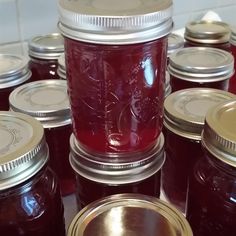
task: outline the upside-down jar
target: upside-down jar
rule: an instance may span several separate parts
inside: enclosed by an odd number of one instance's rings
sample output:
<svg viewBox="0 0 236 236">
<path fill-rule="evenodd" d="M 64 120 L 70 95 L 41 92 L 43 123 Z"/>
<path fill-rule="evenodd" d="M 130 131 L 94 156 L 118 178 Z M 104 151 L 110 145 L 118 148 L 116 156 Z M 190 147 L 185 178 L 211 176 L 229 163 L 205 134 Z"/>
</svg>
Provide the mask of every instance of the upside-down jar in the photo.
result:
<svg viewBox="0 0 236 236">
<path fill-rule="evenodd" d="M 141 236 L 145 235 L 150 236 L 156 235 L 157 236 L 193 236 L 192 231 L 187 221 L 179 211 L 169 204 L 154 197 L 141 194 L 116 194 L 98 200 L 90 204 L 79 212 L 74 218 L 69 227 L 67 236 L 83 236 L 100 235 L 104 236 L 117 235 Z"/>
<path fill-rule="evenodd" d="M 0 54 L 0 110 L 5 111 L 3 110 L 8 111 L 9 109 L 9 96 L 12 91 L 18 86 L 28 81 L 31 76 L 31 73 L 28 67 L 28 63 L 26 59 L 26 58 L 23 57 L 18 55 L 6 54 Z"/>
<path fill-rule="evenodd" d="M 200 21 L 193 21 L 186 24 L 185 29 L 184 37 L 185 41 L 185 47 L 209 47 L 218 48 L 230 52 L 230 29 L 229 25 L 225 22 L 219 21 L 210 21 L 202 20 Z"/>
<path fill-rule="evenodd" d="M 42 80 L 40 81 L 36 81 L 20 86 L 11 93 L 9 98 L 11 110 L 21 112 L 32 116 L 41 122 L 45 130 L 46 140 L 49 146 L 50 158 L 49 164 L 58 176 L 62 194 L 64 196 L 74 192 L 75 182 L 74 174 L 69 162 L 69 156 L 70 150 L 69 139 L 72 132 L 70 109 L 67 91 L 67 85 L 65 80 Z"/>
<path fill-rule="evenodd" d="M 234 75 L 234 59 L 232 55 L 228 52 L 221 49 L 206 47 L 189 47 L 187 48 L 179 49 L 178 51 L 170 55 L 169 61 L 168 70 L 170 74 L 170 81 L 172 92 L 182 89 L 188 88 L 199 87 L 205 87 L 219 89 L 228 91 L 229 83 L 230 78 Z"/>
<path fill-rule="evenodd" d="M 19 113 L 6 111 L 6 112 L 1 111 L 0 114 L 0 202 L 0 229 L 1 235 L 10 236 L 53 236 L 51 235 L 65 236 L 64 211 L 61 199 L 59 187 L 55 173 L 48 166 L 48 148 L 44 136 L 44 130 L 40 122 L 27 115 Z"/>
<path fill-rule="evenodd" d="M 105 152 L 115 153 L 141 151 L 151 148 L 155 143 L 162 130 L 163 105 L 165 85 L 165 77 L 168 35 L 172 28 L 172 0 L 156 0 L 124 1 L 110 0 L 108 4 L 107 0 L 95 1 L 80 1 L 60 0 L 59 5 L 60 18 L 59 25 L 60 31 L 64 35 L 65 47 L 65 56 L 67 72 L 68 88 L 72 112 L 74 133 L 78 141 L 90 153 Z"/>
<path fill-rule="evenodd" d="M 236 28 L 234 27 L 232 27 L 231 30 L 230 44 L 231 46 L 231 52 L 234 58 L 234 69 L 236 69 Z M 231 78 L 229 82 L 229 92 L 231 92 L 235 94 L 236 94 L 236 72 Z"/>
<path fill-rule="evenodd" d="M 167 201 L 171 202 L 173 204 L 185 214 L 186 209 L 186 198 L 188 190 L 188 186 L 189 178 L 192 174 L 194 165 L 203 153 L 201 147 L 201 134 L 203 127 L 206 112 L 213 106 L 225 100 L 236 99 L 235 95 L 225 91 L 208 88 L 191 88 L 189 89 L 184 89 L 173 93 L 166 98 L 164 104 L 164 127 L 163 131 L 165 138 L 165 146 L 166 160 L 162 168 L 162 187 L 163 193 Z"/>
<path fill-rule="evenodd" d="M 32 72 L 32 75 L 30 79 L 31 82 L 34 81 L 49 79 L 59 79 L 59 77 L 57 73 L 58 63 L 58 59 L 60 55 L 64 52 L 64 44 L 63 37 L 58 33 L 52 33 L 52 34 L 36 36 L 31 39 L 28 43 L 28 54 L 30 58 L 29 63 L 29 67 Z"/>
<path fill-rule="evenodd" d="M 125 155 L 115 154 L 106 157 L 99 155 L 91 155 L 80 148 L 73 134 L 70 141 L 71 149 L 70 160 L 72 168 L 74 169 L 76 176 L 76 194 L 78 210 L 84 207 L 90 203 L 102 197 L 120 193 L 138 193 L 156 197 L 159 198 L 160 194 L 160 170 L 165 160 L 164 151 L 164 136 L 161 134 L 155 146 L 149 150 L 145 152 L 137 154 L 137 153 Z"/>
<path fill-rule="evenodd" d="M 193 230 L 194 236 L 235 236 L 236 228 L 235 220 L 236 218 L 236 134 L 235 118 L 236 116 L 236 100 L 234 100 L 223 102 L 209 110 L 206 116 L 205 123 L 202 135 L 202 145 L 204 152 L 204 154 L 195 165 L 192 177 L 190 179 L 190 183 L 187 207 L 187 218 Z"/>
</svg>

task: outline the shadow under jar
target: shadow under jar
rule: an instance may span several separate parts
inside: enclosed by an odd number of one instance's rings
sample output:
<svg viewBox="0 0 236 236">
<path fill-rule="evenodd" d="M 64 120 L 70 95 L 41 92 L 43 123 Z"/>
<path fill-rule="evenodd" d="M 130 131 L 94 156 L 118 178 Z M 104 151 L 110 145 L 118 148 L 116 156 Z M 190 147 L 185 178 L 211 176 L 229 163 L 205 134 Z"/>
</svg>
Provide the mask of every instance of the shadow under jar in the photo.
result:
<svg viewBox="0 0 236 236">
<path fill-rule="evenodd" d="M 30 58 L 29 63 L 29 67 L 32 72 L 32 75 L 30 79 L 31 82 L 34 81 L 49 79 L 59 79 L 59 77 L 57 73 L 58 63 L 58 59 L 60 56 L 64 51 L 64 44 L 63 37 L 58 33 L 52 33 L 52 34 L 37 36 L 33 37 L 28 43 L 28 54 Z"/>
<path fill-rule="evenodd" d="M 164 127 L 163 131 L 165 139 L 165 148 L 166 160 L 161 170 L 162 174 L 161 180 L 163 193 L 166 199 L 178 208 L 185 214 L 189 179 L 192 174 L 194 165 L 203 153 L 201 147 L 201 133 L 203 128 L 206 112 L 213 106 L 225 100 L 236 99 L 235 95 L 225 91 L 208 88 L 191 88 L 189 89 L 184 89 L 173 93 L 166 98 L 164 104 Z"/>
<path fill-rule="evenodd" d="M 205 87 L 219 89 L 228 91 L 229 83 L 230 78 L 234 75 L 234 58 L 230 53 L 220 49 L 203 47 L 190 47 L 181 49 L 174 53 L 170 55 L 168 69 L 169 74 L 170 72 L 170 81 L 172 92 L 187 88 L 201 87 Z"/>
<path fill-rule="evenodd" d="M 148 196 L 141 194 L 118 194 L 100 199 L 90 204 L 78 213 L 74 218 L 69 227 L 67 236 L 83 236 L 100 235 L 104 236 L 117 235 L 130 235 L 141 236 L 145 235 L 149 236 L 153 235 L 160 236 L 193 236 L 189 223 L 179 211 L 169 204 L 154 197 Z"/>
<path fill-rule="evenodd" d="M 53 236 L 51 235 L 65 236 L 64 211 L 61 199 L 59 187 L 55 173 L 48 166 L 48 147 L 45 141 L 43 127 L 39 122 L 30 116 L 19 113 L 9 112 L 0 112 L 0 153 L 1 155 L 0 162 L 0 229 L 1 235 L 8 236 Z"/>
<path fill-rule="evenodd" d="M 92 5 L 86 1 L 72 1 L 60 0 L 59 5 L 60 16 L 59 29 L 64 36 L 65 44 L 65 56 L 67 72 L 68 88 L 72 110 L 74 134 L 81 145 L 90 152 L 109 152 L 113 153 L 141 151 L 154 146 L 162 128 L 162 118 L 165 83 L 165 78 L 167 47 L 167 36 L 172 28 L 172 0 L 143 0 L 138 2 L 130 1 L 127 6 L 127 1 L 110 0 L 108 6 L 107 1 L 102 0 Z"/>
<path fill-rule="evenodd" d="M 11 110 L 21 112 L 30 115 L 40 121 L 44 127 L 46 140 L 49 146 L 50 158 L 49 164 L 58 176 L 62 194 L 64 196 L 74 192 L 75 182 L 74 174 L 69 162 L 69 154 L 70 150 L 69 139 L 72 132 L 70 109 L 67 91 L 67 85 L 65 80 L 42 80 L 29 83 L 19 87 L 12 92 L 9 97 Z"/>
<path fill-rule="evenodd" d="M 99 155 L 91 155 L 85 152 L 78 144 L 73 134 L 70 141 L 71 148 L 70 161 L 71 165 L 75 172 L 76 176 L 76 194 L 78 211 L 93 201 L 105 196 L 120 193 L 139 193 L 153 196 L 158 198 L 160 195 L 160 171 L 165 159 L 163 147 L 164 143 L 164 136 L 161 134 L 155 146 L 146 152 L 140 153 L 123 155 L 119 154 L 114 154 L 106 157 Z"/>
<path fill-rule="evenodd" d="M 202 135 L 202 145 L 204 152 L 204 154 L 196 164 L 194 168 L 193 174 L 190 180 L 187 208 L 187 218 L 191 226 L 195 236 L 235 236 L 236 228 L 235 220 L 236 218 L 236 202 L 235 198 L 236 194 L 236 130 L 235 122 L 236 112 L 236 100 L 224 102 L 209 110 L 206 116 L 204 128 Z"/>
<path fill-rule="evenodd" d="M 28 67 L 28 64 L 27 59 L 18 55 L 6 54 L 0 54 L 0 110 L 5 111 L 3 110 L 8 111 L 9 109 L 9 96 L 12 91 L 18 86 L 28 81 L 31 76 L 31 73 Z"/>
<path fill-rule="evenodd" d="M 186 24 L 185 29 L 184 37 L 185 41 L 185 47 L 210 47 L 217 48 L 231 52 L 230 45 L 230 28 L 228 24 L 224 22 L 220 21 L 208 21 L 203 20 L 199 21 L 193 21 Z"/>
</svg>

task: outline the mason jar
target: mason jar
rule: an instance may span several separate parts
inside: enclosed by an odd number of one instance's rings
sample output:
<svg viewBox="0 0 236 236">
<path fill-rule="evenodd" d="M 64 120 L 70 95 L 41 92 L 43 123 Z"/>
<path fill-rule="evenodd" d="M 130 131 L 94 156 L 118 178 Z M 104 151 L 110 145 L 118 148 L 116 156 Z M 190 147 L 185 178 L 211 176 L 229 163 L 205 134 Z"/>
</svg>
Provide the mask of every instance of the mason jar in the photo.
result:
<svg viewBox="0 0 236 236">
<path fill-rule="evenodd" d="M 234 69 L 236 69 L 236 27 L 231 27 L 231 35 L 230 40 L 231 52 L 234 58 Z M 229 82 L 229 91 L 235 94 L 236 94 L 236 74 L 234 74 L 231 78 Z"/>
</svg>

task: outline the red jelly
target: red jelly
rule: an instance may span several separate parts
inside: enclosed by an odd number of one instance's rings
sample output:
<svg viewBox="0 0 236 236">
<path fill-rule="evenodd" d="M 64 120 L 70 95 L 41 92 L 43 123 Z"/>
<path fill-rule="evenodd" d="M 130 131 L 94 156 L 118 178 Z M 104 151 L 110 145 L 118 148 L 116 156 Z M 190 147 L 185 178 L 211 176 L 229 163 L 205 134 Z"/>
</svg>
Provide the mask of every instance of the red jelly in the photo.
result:
<svg viewBox="0 0 236 236">
<path fill-rule="evenodd" d="M 0 227 L 1 235 L 8 236 L 53 236 L 51 235 L 65 236 L 64 213 L 62 201 L 61 200 L 59 187 L 55 173 L 48 167 L 48 147 L 45 141 L 43 127 L 38 121 L 27 115 L 14 112 L 0 112 L 0 153 L 1 155 L 0 162 Z"/>
<path fill-rule="evenodd" d="M 111 155 L 105 159 L 102 155 L 93 156 L 85 152 L 77 143 L 74 136 L 71 136 L 71 149 L 70 162 L 76 174 L 76 181 L 77 185 L 76 192 L 78 210 L 82 208 L 93 201 L 102 197 L 118 193 L 140 193 L 152 196 L 159 197 L 160 195 L 160 169 L 165 159 L 163 151 L 164 139 L 163 135 L 160 135 L 160 137 L 153 148 L 143 153 L 126 155 L 116 154 Z"/>
<path fill-rule="evenodd" d="M 172 27 L 172 4 L 171 0 L 141 1 L 137 4 L 133 1 L 127 5 L 127 1 L 110 0 L 108 5 L 106 1 L 102 0 L 93 5 L 85 1 L 69 1 L 61 0 L 59 6 L 61 16 L 59 27 L 65 38 L 65 55 L 69 93 L 72 111 L 74 133 L 79 143 L 90 152 L 109 152 L 113 153 L 141 151 L 153 147 L 162 129 L 162 118 L 165 82 L 166 57 L 167 53 L 167 36 Z"/>
<path fill-rule="evenodd" d="M 202 20 L 200 21 L 193 21 L 186 24 L 185 29 L 184 40 L 185 38 L 185 47 L 209 47 L 218 48 L 230 52 L 230 28 L 228 24 L 224 22 L 220 21 L 208 21 Z"/>
<path fill-rule="evenodd" d="M 185 212 L 186 202 L 186 195 L 188 191 L 188 186 L 189 178 L 193 171 L 193 166 L 202 154 L 201 145 L 201 132 L 203 128 L 205 116 L 206 113 L 209 108 L 225 100 L 236 98 L 235 95 L 225 91 L 207 88 L 192 88 L 190 89 L 186 89 L 174 92 L 165 99 L 164 106 L 164 128 L 163 132 L 165 137 L 165 146 L 166 160 L 162 169 L 162 189 L 166 199 L 177 207 L 183 212 Z"/>
<path fill-rule="evenodd" d="M 28 67 L 28 64 L 26 59 L 20 56 L 16 55 L 4 54 L 0 54 L 0 106 L 0 110 L 4 111 L 2 110 L 8 111 L 9 109 L 9 102 L 8 98 L 11 92 L 18 86 L 28 81 L 31 75 L 31 73 Z"/>
<path fill-rule="evenodd" d="M 59 182 L 61 187 L 61 191 L 63 196 L 74 192 L 75 182 L 74 174 L 69 163 L 69 155 L 70 149 L 69 140 L 72 130 L 69 102 L 67 92 L 67 85 L 65 80 L 42 80 L 29 83 L 19 87 L 10 94 L 10 106 L 12 110 L 28 114 L 39 120 L 45 129 L 46 140 L 49 146 L 50 156 L 50 165 L 59 177 Z"/>
<path fill-rule="evenodd" d="M 56 33 L 53 33 L 53 34 L 38 36 L 35 37 L 30 40 L 28 46 L 29 50 L 28 53 L 30 58 L 29 63 L 29 67 L 32 72 L 32 77 L 31 75 L 30 81 L 33 81 L 49 79 L 59 79 L 59 77 L 57 73 L 58 63 L 58 59 L 60 55 L 64 52 L 64 43 L 63 38 L 60 34 Z"/>
<path fill-rule="evenodd" d="M 182 89 L 188 88 L 199 87 L 215 88 L 228 91 L 229 81 L 234 72 L 234 58 L 230 53 L 225 51 L 221 49 L 201 47 L 190 47 L 188 48 L 179 49 L 176 53 L 171 54 L 169 63 L 168 68 L 170 75 L 170 81 L 172 92 Z"/>
<path fill-rule="evenodd" d="M 233 28 L 232 26 L 231 33 L 231 37 L 230 41 L 231 45 L 231 51 L 234 58 L 234 68 L 236 71 L 236 28 Z M 229 91 L 235 94 L 236 94 L 236 73 L 234 73 L 234 74 L 231 78 L 229 84 Z"/>
<path fill-rule="evenodd" d="M 159 236 L 191 236 L 193 235 L 190 227 L 183 215 L 173 207 L 162 201 L 156 198 L 140 194 L 118 194 L 103 198 L 90 204 L 82 210 L 75 216 L 68 229 L 68 236 L 85 236 L 98 235 L 107 236 L 114 235 L 145 236 L 143 235 L 152 236 L 154 235 Z"/>
<path fill-rule="evenodd" d="M 236 111 L 236 101 L 231 101 L 222 103 L 213 108 L 207 113 L 204 128 L 202 135 L 202 144 L 204 151 L 204 155 L 197 163 L 194 168 L 193 174 L 189 184 L 190 185 L 189 190 L 187 208 L 187 217 L 192 227 L 195 236 L 235 236 L 236 228 L 236 160 L 236 135 L 235 137 L 236 129 L 235 123 Z"/>
</svg>

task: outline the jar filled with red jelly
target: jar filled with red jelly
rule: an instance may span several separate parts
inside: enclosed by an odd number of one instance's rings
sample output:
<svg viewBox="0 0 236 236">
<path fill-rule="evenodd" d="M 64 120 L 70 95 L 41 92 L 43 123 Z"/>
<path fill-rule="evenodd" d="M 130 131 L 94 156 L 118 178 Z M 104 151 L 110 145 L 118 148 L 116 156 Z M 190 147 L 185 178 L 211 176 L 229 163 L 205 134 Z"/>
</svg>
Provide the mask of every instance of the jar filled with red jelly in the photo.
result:
<svg viewBox="0 0 236 236">
<path fill-rule="evenodd" d="M 58 63 L 58 59 L 60 55 L 64 52 L 64 44 L 63 37 L 58 33 L 52 33 L 52 34 L 36 36 L 31 39 L 28 43 L 28 54 L 30 58 L 29 63 L 29 67 L 32 72 L 32 75 L 30 81 L 35 81 L 49 79 L 59 79 L 59 77 L 57 73 Z"/>
<path fill-rule="evenodd" d="M 164 99 L 165 77 L 168 36 L 172 28 L 172 0 L 156 0 L 124 1 L 110 0 L 108 4 L 107 0 L 95 1 L 80 1 L 60 0 L 59 5 L 60 17 L 59 28 L 65 39 L 65 56 L 67 72 L 68 88 L 72 110 L 74 134 L 81 145 L 91 153 L 126 153 L 143 151 L 154 146 L 156 141 L 162 130 L 163 104 Z"/>
<path fill-rule="evenodd" d="M 31 73 L 28 67 L 28 63 L 26 58 L 23 57 L 18 55 L 8 54 L 0 54 L 0 110 L 5 111 L 3 110 L 8 111 L 9 109 L 9 101 L 8 99 L 11 92 L 18 86 L 28 81 L 31 76 Z"/>
<path fill-rule="evenodd" d="M 60 79 L 66 80 L 66 74 L 65 59 L 65 55 L 63 52 L 60 57 L 58 59 L 58 66 L 57 73 Z"/>
<path fill-rule="evenodd" d="M 49 155 L 48 148 L 44 136 L 44 130 L 40 122 L 27 115 L 15 112 L 1 111 L 0 114 L 0 201 L 0 229 L 1 235 L 8 236 L 53 236 L 51 235 L 65 236 L 64 211 L 63 205 L 61 199 L 59 187 L 56 175 L 48 166 L 48 161 Z"/>
<path fill-rule="evenodd" d="M 232 27 L 231 30 L 230 44 L 231 46 L 231 52 L 234 58 L 234 69 L 236 69 L 236 27 Z M 231 78 L 229 82 L 229 91 L 235 94 L 236 94 L 236 72 Z"/>
<path fill-rule="evenodd" d="M 187 221 L 181 213 L 177 209 L 165 202 L 153 197 L 141 194 L 117 194 L 102 198 L 90 204 L 79 212 L 74 218 L 71 223 L 68 230 L 67 236 L 85 236 L 98 235 L 107 236 L 114 235 L 145 236 L 143 235 L 152 236 L 193 236 L 192 231 Z"/>
<path fill-rule="evenodd" d="M 202 145 L 204 152 L 204 156 L 201 157 L 194 167 L 193 175 L 190 179 L 190 181 L 187 208 L 187 218 L 193 230 L 194 236 L 235 236 L 236 228 L 235 220 L 236 218 L 236 134 L 235 118 L 236 116 L 236 100 L 234 100 L 223 102 L 214 107 L 207 112 L 204 128 L 202 135 Z"/>
<path fill-rule="evenodd" d="M 230 52 L 230 29 L 229 25 L 225 22 L 219 21 L 210 21 L 203 20 L 199 21 L 193 21 L 186 24 L 185 29 L 184 37 L 185 41 L 185 47 L 195 47 L 193 46 L 202 47 L 209 47 L 218 48 Z"/>
<path fill-rule="evenodd" d="M 163 194 L 167 200 L 173 204 L 184 213 L 186 208 L 186 198 L 188 190 L 188 186 L 189 178 L 193 171 L 193 166 L 203 153 L 201 147 L 201 133 L 203 128 L 206 112 L 213 106 L 225 100 L 236 99 L 235 95 L 222 90 L 207 88 L 192 88 L 188 89 L 184 89 L 173 93 L 166 98 L 164 104 L 164 128 L 163 132 L 165 137 L 165 146 L 166 160 L 162 168 L 162 186 Z"/>
<path fill-rule="evenodd" d="M 69 158 L 70 148 L 69 139 L 72 132 L 70 109 L 67 91 L 67 85 L 65 80 L 42 80 L 40 81 L 36 81 L 20 86 L 11 93 L 9 98 L 11 110 L 21 112 L 30 115 L 40 121 L 44 127 L 46 139 L 49 146 L 50 158 L 49 164 L 58 176 L 62 194 L 64 196 L 74 192 L 75 182 L 74 174 L 69 162 Z"/>
<path fill-rule="evenodd" d="M 221 49 L 206 47 L 189 47 L 181 49 L 171 55 L 170 56 L 169 61 L 168 70 L 170 74 L 170 83 L 172 92 L 183 89 L 188 88 L 201 87 L 205 87 L 219 89 L 228 91 L 229 83 L 230 79 L 234 73 L 234 59 L 232 55 L 228 52 Z"/>
<path fill-rule="evenodd" d="M 139 154 L 128 154 L 130 155 L 113 154 L 104 158 L 104 156 L 98 154 L 93 156 L 86 152 L 81 148 L 73 135 L 72 134 L 70 142 L 71 148 L 70 161 L 71 165 L 75 172 L 76 176 L 76 191 L 77 205 L 78 211 L 90 203 L 102 197 L 120 193 L 138 193 L 156 197 L 160 197 L 160 171 L 165 159 L 163 145 L 164 147 L 164 136 L 161 134 L 154 147 L 147 151 Z"/>
</svg>

